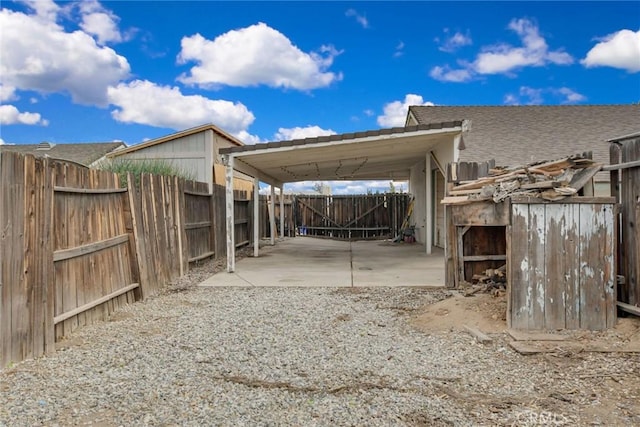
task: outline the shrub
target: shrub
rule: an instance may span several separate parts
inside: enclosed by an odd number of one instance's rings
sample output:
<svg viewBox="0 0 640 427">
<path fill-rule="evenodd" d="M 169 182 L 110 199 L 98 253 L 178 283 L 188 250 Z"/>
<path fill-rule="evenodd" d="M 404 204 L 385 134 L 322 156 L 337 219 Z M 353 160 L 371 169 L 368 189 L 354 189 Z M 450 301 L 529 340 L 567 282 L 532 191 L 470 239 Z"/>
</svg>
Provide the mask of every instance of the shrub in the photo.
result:
<svg viewBox="0 0 640 427">
<path fill-rule="evenodd" d="M 140 181 L 140 176 L 144 173 L 167 176 L 177 176 L 189 180 L 195 180 L 195 173 L 177 167 L 168 161 L 157 159 L 116 159 L 99 165 L 98 169 L 109 171 L 115 173 L 119 176 L 121 186 L 127 186 L 127 174 L 131 173 L 134 178 L 134 184 L 138 185 Z"/>
</svg>

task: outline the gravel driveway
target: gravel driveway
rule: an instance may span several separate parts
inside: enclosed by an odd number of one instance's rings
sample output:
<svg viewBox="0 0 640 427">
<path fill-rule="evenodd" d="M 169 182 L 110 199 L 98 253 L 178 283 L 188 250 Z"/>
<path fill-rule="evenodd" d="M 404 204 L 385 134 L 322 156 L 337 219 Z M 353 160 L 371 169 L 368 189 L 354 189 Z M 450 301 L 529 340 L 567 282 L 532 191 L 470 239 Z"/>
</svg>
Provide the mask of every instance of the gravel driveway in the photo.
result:
<svg viewBox="0 0 640 427">
<path fill-rule="evenodd" d="M 632 355 L 521 356 L 510 349 L 501 333 L 492 344 L 480 345 L 464 332 L 423 333 L 411 327 L 407 320 L 420 306 L 446 298 L 448 291 L 413 288 L 188 288 L 124 308 L 109 321 L 88 327 L 70 337 L 55 355 L 21 363 L 0 373 L 0 425 L 234 425 L 415 425 L 420 426 L 461 425 L 584 425 L 596 422 L 607 426 L 640 424 L 639 388 L 640 357 Z"/>
</svg>

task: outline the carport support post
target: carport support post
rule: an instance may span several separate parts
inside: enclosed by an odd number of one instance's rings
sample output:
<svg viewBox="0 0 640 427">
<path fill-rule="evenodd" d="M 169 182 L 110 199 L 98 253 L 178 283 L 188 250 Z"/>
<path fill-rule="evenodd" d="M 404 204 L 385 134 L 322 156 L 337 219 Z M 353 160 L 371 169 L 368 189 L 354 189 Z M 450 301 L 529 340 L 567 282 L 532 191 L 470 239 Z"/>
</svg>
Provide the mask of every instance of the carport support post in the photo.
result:
<svg viewBox="0 0 640 427">
<path fill-rule="evenodd" d="M 275 221 L 275 188 L 273 184 L 271 184 L 270 189 L 270 203 L 269 207 L 271 215 L 270 216 L 270 243 L 272 246 L 275 245 L 275 231 L 276 233 L 275 226 L 276 228 Z"/>
<path fill-rule="evenodd" d="M 430 150 L 426 155 L 425 163 L 426 189 L 426 207 L 425 240 L 426 254 L 432 254 L 433 232 L 433 202 L 432 179 L 431 156 Z"/>
<path fill-rule="evenodd" d="M 284 232 L 285 221 L 284 200 L 284 187 L 283 185 L 279 187 L 280 193 L 280 237 L 284 237 L 285 233 Z"/>
<path fill-rule="evenodd" d="M 254 177 L 253 212 L 253 239 L 254 253 L 254 257 L 258 257 L 259 255 L 259 218 L 260 201 L 259 196 L 259 179 Z"/>
<path fill-rule="evenodd" d="M 234 202 L 234 182 L 233 178 L 234 174 L 234 157 L 231 155 L 227 155 L 226 158 L 226 209 L 226 222 L 227 244 L 227 272 L 231 273 L 235 271 L 235 225 Z"/>
</svg>

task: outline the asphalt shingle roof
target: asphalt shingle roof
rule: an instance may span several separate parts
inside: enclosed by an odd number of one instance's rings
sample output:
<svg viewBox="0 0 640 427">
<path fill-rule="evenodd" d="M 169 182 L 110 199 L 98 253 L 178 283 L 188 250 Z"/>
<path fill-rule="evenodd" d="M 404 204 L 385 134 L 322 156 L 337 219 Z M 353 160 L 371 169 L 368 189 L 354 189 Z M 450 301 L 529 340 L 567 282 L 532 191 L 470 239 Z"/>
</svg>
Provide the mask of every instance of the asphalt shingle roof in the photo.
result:
<svg viewBox="0 0 640 427">
<path fill-rule="evenodd" d="M 30 154 L 39 157 L 47 156 L 54 159 L 67 160 L 87 166 L 109 153 L 120 147 L 125 147 L 125 144 L 121 142 L 110 142 L 108 143 L 82 143 L 56 144 L 48 150 L 38 150 L 39 144 L 32 144 L 0 145 L 0 151 L 6 151 L 17 152 L 23 154 Z"/>
<path fill-rule="evenodd" d="M 550 160 L 592 150 L 595 161 L 609 164 L 609 140 L 624 135 L 640 131 L 640 105 L 572 105 L 550 106 L 410 106 L 409 113 L 417 120 L 418 124 L 467 119 L 472 121 L 471 130 L 463 136 L 466 149 L 460 152 L 460 160 L 477 162 L 495 159 L 497 165 L 509 166 L 529 163 L 533 161 Z"/>
</svg>

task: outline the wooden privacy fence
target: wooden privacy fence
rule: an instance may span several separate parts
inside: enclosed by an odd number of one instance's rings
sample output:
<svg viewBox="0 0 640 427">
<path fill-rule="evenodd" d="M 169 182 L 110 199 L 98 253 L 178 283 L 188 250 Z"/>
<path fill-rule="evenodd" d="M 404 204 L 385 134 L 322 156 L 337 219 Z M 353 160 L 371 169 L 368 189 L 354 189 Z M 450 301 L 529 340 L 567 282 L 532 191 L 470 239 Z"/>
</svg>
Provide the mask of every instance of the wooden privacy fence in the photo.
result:
<svg viewBox="0 0 640 427">
<path fill-rule="evenodd" d="M 294 218 L 294 201 L 296 196 L 291 194 L 285 194 L 283 202 L 284 208 L 284 232 L 280 228 L 280 218 L 282 214 L 280 210 L 280 195 L 276 194 L 274 201 L 275 210 L 274 215 L 276 228 L 279 236 L 295 237 L 296 230 Z M 270 217 L 271 215 L 269 205 L 270 196 L 264 195 L 260 195 L 259 215 L 261 220 L 259 224 L 259 235 L 263 238 L 270 237 Z"/>
<path fill-rule="evenodd" d="M 157 294 L 167 284 L 187 271 L 191 262 L 210 256 L 226 256 L 224 221 L 224 188 L 215 187 L 210 195 L 207 184 L 192 182 L 172 177 L 143 174 L 136 183 L 131 175 L 125 188 L 114 173 L 88 169 L 79 165 L 3 152 L 0 157 L 0 367 L 53 351 L 57 340 L 80 327 L 103 319 L 123 305 Z M 246 224 L 239 234 L 248 242 L 251 228 Z M 240 205 L 249 205 L 243 198 Z"/>
<path fill-rule="evenodd" d="M 611 195 L 615 197 L 621 207 L 618 219 L 617 249 L 618 265 L 618 272 L 622 280 L 618 290 L 618 304 L 621 309 L 640 315 L 640 275 L 640 133 L 633 135 L 619 138 L 611 141 L 610 150 L 610 165 L 603 168 L 610 171 L 611 183 Z"/>
<path fill-rule="evenodd" d="M 394 237 L 400 233 L 411 198 L 409 194 L 389 193 L 388 194 L 327 196 L 321 195 L 306 195 L 296 196 L 294 200 L 294 221 L 299 234 L 305 235 L 329 237 L 340 239 L 360 239 L 390 237 Z"/>
</svg>

